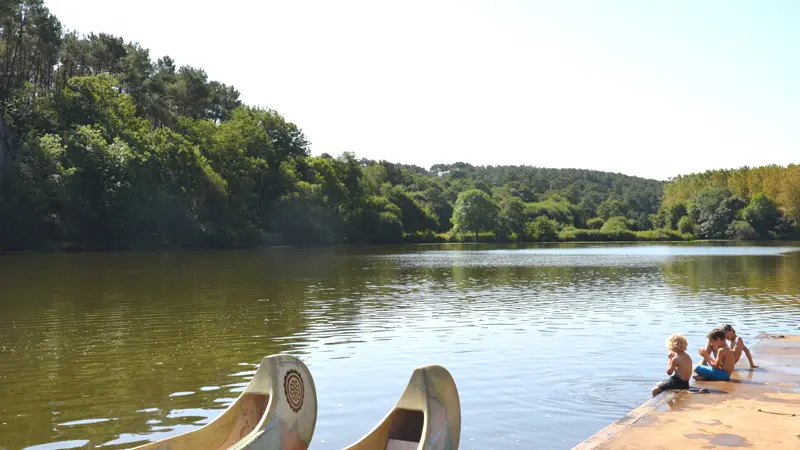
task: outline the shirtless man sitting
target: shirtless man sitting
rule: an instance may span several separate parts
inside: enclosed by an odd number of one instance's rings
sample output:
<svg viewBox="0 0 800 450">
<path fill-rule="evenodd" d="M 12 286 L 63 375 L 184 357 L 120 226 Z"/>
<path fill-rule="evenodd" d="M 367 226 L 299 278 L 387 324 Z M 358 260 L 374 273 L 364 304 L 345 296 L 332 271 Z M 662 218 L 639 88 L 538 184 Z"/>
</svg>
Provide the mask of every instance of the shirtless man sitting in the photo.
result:
<svg viewBox="0 0 800 450">
<path fill-rule="evenodd" d="M 730 348 L 734 355 L 734 364 L 738 363 L 743 352 L 746 355 L 751 369 L 757 368 L 758 366 L 754 364 L 750 351 L 744 343 L 743 339 L 736 334 L 735 330 L 731 325 L 727 324 L 722 329 L 725 334 L 725 339 L 730 342 Z M 716 356 L 716 351 L 709 340 L 708 342 L 705 351 Z M 708 360 L 704 358 L 702 364 L 707 364 Z"/>
</svg>

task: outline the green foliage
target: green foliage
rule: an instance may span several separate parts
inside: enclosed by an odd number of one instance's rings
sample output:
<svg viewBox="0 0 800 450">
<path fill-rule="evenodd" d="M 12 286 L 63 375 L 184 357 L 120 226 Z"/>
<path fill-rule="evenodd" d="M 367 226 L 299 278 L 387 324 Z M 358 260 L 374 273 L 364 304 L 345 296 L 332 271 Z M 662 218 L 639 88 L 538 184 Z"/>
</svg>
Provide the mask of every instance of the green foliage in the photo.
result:
<svg viewBox="0 0 800 450">
<path fill-rule="evenodd" d="M 402 218 L 403 229 L 407 233 L 415 233 L 427 230 L 434 230 L 439 228 L 438 219 L 434 214 L 420 202 L 410 197 L 403 189 L 398 186 L 393 186 L 389 191 L 388 199 L 400 209 L 400 213 L 399 217 Z"/>
<path fill-rule="evenodd" d="M 337 242 L 337 231 L 341 229 L 341 219 L 336 213 L 326 202 L 321 185 L 299 181 L 296 191 L 287 193 L 281 196 L 274 209 L 275 219 L 273 231 L 283 237 L 283 241 L 298 245 L 329 245 Z"/>
<path fill-rule="evenodd" d="M 591 242 L 600 241 L 635 241 L 636 239 L 634 232 L 626 230 L 610 231 L 597 230 L 575 229 L 568 229 L 559 233 L 559 238 L 563 241 Z"/>
<path fill-rule="evenodd" d="M 620 216 L 615 216 L 608 219 L 601 228 L 601 231 L 608 233 L 615 232 L 630 231 L 630 222 L 627 218 Z"/>
<path fill-rule="evenodd" d="M 384 243 L 400 243 L 403 239 L 403 223 L 400 217 L 403 214 L 399 208 L 384 197 L 369 197 L 362 210 L 360 220 L 351 222 L 351 229 L 349 237 L 349 241 L 353 243 L 363 244 Z"/>
<path fill-rule="evenodd" d="M 438 225 L 436 228 L 437 231 L 442 232 L 449 230 L 452 224 L 451 220 L 453 213 L 453 206 L 446 198 L 444 194 L 444 190 L 440 184 L 432 184 L 421 193 L 422 201 L 437 220 Z"/>
<path fill-rule="evenodd" d="M 755 240 L 759 238 L 758 232 L 748 222 L 740 220 L 733 220 L 726 231 L 727 238 L 734 240 Z"/>
<path fill-rule="evenodd" d="M 559 234 L 560 240 L 570 242 L 598 242 L 617 241 L 621 242 L 630 241 L 683 241 L 690 240 L 694 237 L 688 234 L 683 234 L 673 230 L 661 229 L 631 232 L 627 230 L 612 231 L 575 229 L 562 230 Z"/>
<path fill-rule="evenodd" d="M 727 189 L 717 188 L 702 190 L 688 210 L 689 215 L 696 224 L 696 233 L 699 238 L 706 239 L 722 239 L 726 237 L 728 228 L 732 221 L 736 218 L 747 203 L 743 198 L 731 194 Z"/>
<path fill-rule="evenodd" d="M 665 228 L 667 222 L 666 217 L 662 214 L 650 214 L 649 217 L 650 226 L 654 229 L 658 229 Z M 666 227 L 669 229 L 674 229 L 671 227 Z"/>
<path fill-rule="evenodd" d="M 67 189 L 73 171 L 64 167 L 64 156 L 66 151 L 59 137 L 54 135 L 45 135 L 40 137 L 30 137 L 24 141 L 19 150 L 16 163 L 3 181 L 0 190 L 0 248 L 23 249 L 33 246 L 39 238 L 52 241 L 61 241 L 61 215 L 50 213 L 68 198 Z M 9 189 L 10 185 L 17 189 Z"/>
<path fill-rule="evenodd" d="M 532 203 L 525 205 L 524 212 L 525 221 L 529 222 L 534 220 L 540 216 L 545 216 L 560 223 L 567 224 L 580 224 L 581 220 L 581 212 L 577 207 L 558 195 L 554 195 L 544 201 Z"/>
<path fill-rule="evenodd" d="M 642 231 L 635 231 L 634 234 L 637 241 L 684 241 L 693 239 L 693 235 L 679 232 L 670 229 L 661 228 L 657 229 Z"/>
<path fill-rule="evenodd" d="M 442 234 L 437 234 L 431 230 L 427 230 L 422 232 L 417 232 L 413 234 L 406 234 L 405 239 L 405 243 L 445 243 L 449 241 L 449 236 Z"/>
<path fill-rule="evenodd" d="M 715 188 L 729 190 L 732 194 L 746 199 L 750 199 L 759 193 L 763 193 L 769 198 L 773 200 L 782 214 L 794 220 L 800 219 L 800 165 L 793 164 L 783 167 L 774 165 L 754 168 L 745 167 L 737 170 L 715 170 L 702 173 L 676 177 L 665 186 L 663 205 L 667 206 L 691 202 L 704 190 Z"/>
<path fill-rule="evenodd" d="M 612 217 L 619 216 L 625 216 L 629 212 L 630 208 L 623 201 L 616 199 L 607 199 L 597 207 L 597 216 L 605 220 L 607 220 Z"/>
<path fill-rule="evenodd" d="M 516 235 L 517 237 L 525 234 L 525 205 L 521 199 L 517 197 L 507 197 L 500 201 L 499 209 L 499 227 L 500 233 L 506 236 Z"/>
<path fill-rule="evenodd" d="M 748 205 L 742 212 L 742 219 L 748 223 L 759 237 L 763 239 L 770 237 L 770 233 L 775 229 L 781 216 L 775 204 L 764 193 L 759 193 L 751 199 Z"/>
<path fill-rule="evenodd" d="M 719 188 L 712 188 L 701 191 L 687 210 L 689 214 L 695 222 L 700 223 L 706 221 L 715 214 L 718 208 L 725 199 L 731 195 L 728 190 Z"/>
<path fill-rule="evenodd" d="M 125 137 L 127 141 L 134 137 L 134 133 L 143 131 L 147 123 L 136 116 L 136 107 L 131 97 L 120 93 L 121 87 L 115 78 L 106 74 L 71 78 L 65 88 L 58 92 L 53 101 L 53 107 L 60 112 L 60 127 L 67 128 L 79 125 L 93 125 L 96 129 L 101 130 L 105 139 L 112 139 L 116 137 Z"/>
<path fill-rule="evenodd" d="M 463 234 L 474 233 L 477 239 L 478 233 L 484 231 L 491 231 L 496 228 L 498 216 L 499 208 L 488 194 L 478 189 L 472 189 L 459 194 L 457 199 L 452 219 L 455 231 Z"/>
<path fill-rule="evenodd" d="M 669 183 L 661 205 L 664 182 L 597 171 L 513 166 L 475 166 L 462 162 L 435 165 L 431 168 L 359 159 L 353 154 L 311 156 L 303 130 L 272 110 L 243 105 L 235 88 L 210 78 L 200 67 L 180 66 L 168 56 L 152 61 L 148 50 L 114 35 L 66 33 L 41 0 L 14 0 L 0 4 L 0 129 L 11 129 L 13 146 L 0 165 L 0 249 L 25 249 L 58 246 L 101 249 L 163 247 L 240 247 L 275 244 L 312 245 L 413 242 L 527 240 L 553 240 L 559 228 L 562 238 L 588 240 L 672 239 L 676 234 L 661 230 L 640 234 L 651 227 L 678 228 L 684 235 L 694 232 L 693 219 L 700 237 L 741 236 L 747 222 L 762 238 L 788 238 L 795 234 L 800 212 L 800 166 L 765 168 L 677 178 Z"/>
<path fill-rule="evenodd" d="M 451 235 L 450 242 L 475 243 L 483 243 L 504 242 L 504 239 L 498 239 L 497 235 L 493 232 L 482 232 L 484 233 L 472 234 L 464 234 L 456 233 Z"/>
<path fill-rule="evenodd" d="M 299 245 L 394 242 L 433 239 L 463 218 L 460 231 L 479 232 L 478 239 L 525 238 L 525 221 L 543 215 L 568 223 L 578 223 L 611 195 L 649 210 L 657 206 L 662 182 L 593 171 L 550 169 L 521 166 L 483 167 L 460 163 L 433 166 L 430 170 L 414 166 L 357 159 L 354 154 L 310 156 L 303 132 L 275 111 L 242 105 L 236 88 L 211 79 L 201 68 L 177 65 L 168 55 L 153 62 L 147 50 L 113 35 L 66 33 L 40 0 L 26 0 L 4 4 L 0 40 L 0 63 L 4 76 L 0 89 L 1 121 L 8 124 L 23 145 L 0 176 L 0 248 L 29 248 L 63 243 L 79 248 L 248 246 L 277 243 Z M 489 197 L 488 205 L 499 201 L 502 215 L 490 206 L 480 214 L 453 216 L 458 196 L 475 188 Z M 478 230 L 499 234 L 488 237 Z"/>
<path fill-rule="evenodd" d="M 684 216 L 678 221 L 677 228 L 680 233 L 687 234 L 695 234 L 695 222 L 688 216 Z"/>
<path fill-rule="evenodd" d="M 62 25 L 44 5 L 43 0 L 13 0 L 0 2 L 0 75 L 0 105 L 18 89 L 28 83 L 46 86 L 53 83 L 54 68 L 58 62 L 62 43 Z"/>
<path fill-rule="evenodd" d="M 605 224 L 605 221 L 601 218 L 597 217 L 589 219 L 586 223 L 586 225 L 588 229 L 597 230 L 601 229 Z"/>
<path fill-rule="evenodd" d="M 775 239 L 783 239 L 800 240 L 800 231 L 795 220 L 785 216 L 781 216 L 771 232 L 772 237 Z"/>
<path fill-rule="evenodd" d="M 725 218 L 729 220 L 733 220 L 734 218 L 738 217 L 743 208 L 749 203 L 741 197 L 734 195 L 732 195 L 723 200 L 718 209 L 717 213 L 721 215 Z"/>
<path fill-rule="evenodd" d="M 669 205 L 663 208 L 664 226 L 671 229 L 676 229 L 680 220 L 688 214 L 687 207 L 682 203 L 677 204 Z"/>
<path fill-rule="evenodd" d="M 526 223 L 526 230 L 532 241 L 539 242 L 548 242 L 558 240 L 558 225 L 555 221 L 544 216 L 539 216 L 534 221 Z"/>
</svg>

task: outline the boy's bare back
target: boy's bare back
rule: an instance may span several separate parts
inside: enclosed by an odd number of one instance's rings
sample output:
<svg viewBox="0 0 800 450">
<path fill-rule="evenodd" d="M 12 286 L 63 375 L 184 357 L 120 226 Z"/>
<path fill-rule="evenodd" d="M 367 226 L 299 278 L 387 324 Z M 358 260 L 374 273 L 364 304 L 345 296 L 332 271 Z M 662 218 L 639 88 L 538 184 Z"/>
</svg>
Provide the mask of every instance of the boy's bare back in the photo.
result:
<svg viewBox="0 0 800 450">
<path fill-rule="evenodd" d="M 735 364 L 736 364 L 734 352 L 727 346 L 723 346 L 718 349 L 715 368 L 723 370 L 729 374 L 733 372 Z"/>
<path fill-rule="evenodd" d="M 682 352 L 675 355 L 673 359 L 673 363 L 675 364 L 675 372 L 682 380 L 689 381 L 692 375 L 693 371 L 693 365 L 691 357 L 686 352 Z"/>
<path fill-rule="evenodd" d="M 666 348 L 671 352 L 667 355 L 669 360 L 666 371 L 670 377 L 657 385 L 651 390 L 654 397 L 667 390 L 681 390 L 690 388 L 689 382 L 693 368 L 691 358 L 686 352 L 688 343 L 684 335 L 680 333 L 673 333 L 666 341 Z"/>
</svg>

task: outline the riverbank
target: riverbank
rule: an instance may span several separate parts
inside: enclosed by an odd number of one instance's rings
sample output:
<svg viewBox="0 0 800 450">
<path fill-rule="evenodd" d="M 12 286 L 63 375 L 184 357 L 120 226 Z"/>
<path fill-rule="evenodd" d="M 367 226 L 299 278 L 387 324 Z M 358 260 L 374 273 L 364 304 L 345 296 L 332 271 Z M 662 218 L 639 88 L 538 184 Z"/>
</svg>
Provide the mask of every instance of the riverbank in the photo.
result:
<svg viewBox="0 0 800 450">
<path fill-rule="evenodd" d="M 782 335 L 762 335 L 752 350 L 758 369 L 750 370 L 744 357 L 737 367 L 732 382 L 696 382 L 695 386 L 710 389 L 709 394 L 697 394 L 684 391 L 668 391 L 640 406 L 577 446 L 572 450 L 617 449 L 636 449 L 645 447 L 655 449 L 737 447 L 783 449 L 796 449 L 800 447 L 800 356 L 800 336 Z"/>
<path fill-rule="evenodd" d="M 463 246 L 458 248 L 474 248 L 471 246 L 484 246 L 480 248 L 506 248 L 511 249 L 534 248 L 557 248 L 561 246 L 565 248 L 573 248 L 583 246 L 628 246 L 651 245 L 698 246 L 725 246 L 740 247 L 761 246 L 765 247 L 784 246 L 800 246 L 799 240 L 748 241 L 716 240 L 660 241 L 655 240 L 607 241 L 551 241 L 547 242 L 492 240 L 481 240 L 457 240 L 407 241 L 402 243 L 388 244 L 350 244 L 298 246 L 290 245 L 267 245 L 251 247 L 145 247 L 123 248 L 84 248 L 73 246 L 65 246 L 61 247 L 53 246 L 23 250 L 0 250 L 0 256 L 39 254 L 70 254 L 135 253 L 153 253 L 240 251 L 266 249 L 303 249 L 307 250 L 322 249 L 360 248 L 364 249 L 377 248 L 395 248 L 399 249 L 408 248 L 413 249 L 431 246 Z"/>
<path fill-rule="evenodd" d="M 108 248 L 86 248 L 73 245 L 56 246 L 52 245 L 22 250 L 0 250 L 0 255 L 79 253 L 151 252 L 193 252 L 239 250 L 272 249 L 316 249 L 339 248 L 408 247 L 413 248 L 420 245 L 478 245 L 482 244 L 487 245 L 508 246 L 508 248 L 532 248 L 541 246 L 556 247 L 563 245 L 570 247 L 584 245 L 600 246 L 605 245 L 615 246 L 652 244 L 689 246 L 698 245 L 723 246 L 800 246 L 800 240 L 778 240 L 756 241 L 724 240 L 702 240 L 698 239 L 676 240 L 642 239 L 616 240 L 572 240 L 538 241 L 498 239 L 493 236 L 480 235 L 476 241 L 475 236 L 455 238 L 438 235 L 439 237 L 428 239 L 419 239 L 409 238 L 400 243 L 378 244 L 341 244 L 319 245 L 270 245 L 219 247 L 207 246 L 195 246 L 177 247 L 167 246 L 157 247 L 153 246 Z"/>
<path fill-rule="evenodd" d="M 508 236 L 500 236 L 494 233 L 488 232 L 476 234 L 440 233 L 427 232 L 423 233 L 409 234 L 404 237 L 404 242 L 413 244 L 426 243 L 533 243 L 560 242 L 683 242 L 695 240 L 693 235 L 679 232 L 675 230 L 663 229 L 640 231 L 619 230 L 609 231 L 569 228 L 555 234 L 550 239 L 542 240 L 534 240 L 514 235 Z"/>
</svg>

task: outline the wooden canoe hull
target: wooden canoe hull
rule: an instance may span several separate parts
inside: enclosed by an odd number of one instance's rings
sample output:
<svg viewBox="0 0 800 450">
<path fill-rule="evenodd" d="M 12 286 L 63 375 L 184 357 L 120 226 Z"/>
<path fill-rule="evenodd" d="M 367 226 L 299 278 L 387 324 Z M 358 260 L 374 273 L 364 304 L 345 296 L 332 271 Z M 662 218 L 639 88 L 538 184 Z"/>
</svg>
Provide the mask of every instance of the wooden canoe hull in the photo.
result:
<svg viewBox="0 0 800 450">
<path fill-rule="evenodd" d="M 454 379 L 446 369 L 437 365 L 430 365 L 415 369 L 405 390 L 393 409 L 375 428 L 357 442 L 344 450 L 458 450 L 461 426 L 461 413 L 459 396 Z"/>
<path fill-rule="evenodd" d="M 293 356 L 280 354 L 265 357 L 248 385 L 236 401 L 212 422 L 195 430 L 156 442 L 139 446 L 136 450 L 305 450 L 310 446 L 316 423 L 317 411 L 317 400 L 314 382 L 308 369 L 303 362 Z"/>
</svg>

